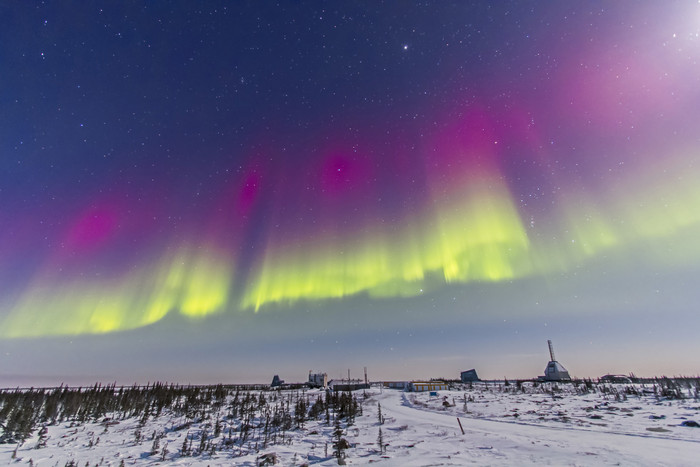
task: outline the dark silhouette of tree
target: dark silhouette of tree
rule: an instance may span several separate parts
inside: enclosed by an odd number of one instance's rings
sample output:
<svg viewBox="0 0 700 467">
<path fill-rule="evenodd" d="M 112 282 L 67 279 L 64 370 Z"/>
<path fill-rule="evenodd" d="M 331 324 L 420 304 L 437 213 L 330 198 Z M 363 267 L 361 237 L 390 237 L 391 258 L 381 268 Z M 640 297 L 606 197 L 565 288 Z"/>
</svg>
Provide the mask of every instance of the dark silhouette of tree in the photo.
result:
<svg viewBox="0 0 700 467">
<path fill-rule="evenodd" d="M 377 446 L 378 444 L 380 454 L 383 454 L 385 450 L 385 446 L 381 427 L 380 426 L 378 433 L 377 442 Z"/>
<path fill-rule="evenodd" d="M 343 438 L 344 434 L 341 424 L 340 418 L 336 417 L 334 422 L 333 439 L 334 455 L 337 460 L 339 465 L 345 465 L 344 458 L 345 456 L 344 451 L 349 447 L 349 443 Z"/>
</svg>

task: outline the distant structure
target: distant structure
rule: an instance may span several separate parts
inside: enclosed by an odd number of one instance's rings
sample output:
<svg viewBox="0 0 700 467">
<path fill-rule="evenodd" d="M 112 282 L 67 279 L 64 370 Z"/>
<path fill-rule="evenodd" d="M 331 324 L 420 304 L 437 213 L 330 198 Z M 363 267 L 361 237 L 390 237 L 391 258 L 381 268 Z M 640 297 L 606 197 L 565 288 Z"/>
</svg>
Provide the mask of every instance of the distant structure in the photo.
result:
<svg viewBox="0 0 700 467">
<path fill-rule="evenodd" d="M 284 380 L 281 380 L 278 375 L 274 375 L 273 378 L 271 385 L 271 387 L 280 387 L 283 383 L 284 385 Z"/>
<path fill-rule="evenodd" d="M 382 383 L 383 387 L 391 389 L 394 389 L 407 390 L 410 388 L 410 384 L 412 384 L 408 381 L 386 381 Z"/>
<path fill-rule="evenodd" d="M 550 355 L 550 360 L 545 369 L 545 375 L 538 378 L 544 381 L 567 381 L 571 380 L 569 373 L 562 364 L 557 361 L 554 354 L 552 341 L 548 339 L 548 343 Z"/>
<path fill-rule="evenodd" d="M 338 380 L 330 380 L 328 383 L 328 387 L 333 391 L 353 391 L 363 389 L 369 389 L 370 385 L 364 382 L 360 379 L 340 379 Z"/>
<path fill-rule="evenodd" d="M 314 388 L 326 388 L 328 384 L 328 378 L 326 373 L 313 373 L 310 369 L 309 374 L 308 382 L 307 383 L 309 387 Z"/>
<path fill-rule="evenodd" d="M 431 381 L 425 382 L 415 381 L 410 383 L 410 390 L 414 392 L 423 392 L 430 391 L 447 390 L 448 386 L 445 382 L 439 381 Z"/>
<path fill-rule="evenodd" d="M 631 378 L 627 376 L 623 375 L 618 375 L 608 374 L 599 378 L 599 382 L 603 383 L 626 384 L 630 384 L 633 382 Z"/>
<path fill-rule="evenodd" d="M 480 381 L 480 380 L 475 369 L 469 369 L 471 370 L 463 371 L 461 373 L 461 378 L 460 378 L 462 383 L 475 382 Z"/>
</svg>

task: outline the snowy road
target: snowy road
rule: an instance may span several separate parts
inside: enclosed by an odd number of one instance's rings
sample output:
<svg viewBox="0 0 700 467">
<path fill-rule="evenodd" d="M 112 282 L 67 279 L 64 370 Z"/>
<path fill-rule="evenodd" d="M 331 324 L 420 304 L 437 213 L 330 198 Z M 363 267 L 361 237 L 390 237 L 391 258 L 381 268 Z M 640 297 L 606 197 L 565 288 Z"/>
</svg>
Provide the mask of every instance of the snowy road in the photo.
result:
<svg viewBox="0 0 700 467">
<path fill-rule="evenodd" d="M 700 443 L 690 441 L 639 436 L 617 433 L 605 433 L 571 429 L 544 427 L 479 419 L 461 418 L 466 435 L 461 434 L 455 417 L 411 407 L 403 392 L 385 391 L 376 397 L 381 403 L 386 422 L 382 425 L 385 439 L 388 444 L 386 465 L 408 465 L 413 466 L 436 465 L 521 465 L 525 464 L 552 465 L 697 465 L 700 458 Z"/>
</svg>

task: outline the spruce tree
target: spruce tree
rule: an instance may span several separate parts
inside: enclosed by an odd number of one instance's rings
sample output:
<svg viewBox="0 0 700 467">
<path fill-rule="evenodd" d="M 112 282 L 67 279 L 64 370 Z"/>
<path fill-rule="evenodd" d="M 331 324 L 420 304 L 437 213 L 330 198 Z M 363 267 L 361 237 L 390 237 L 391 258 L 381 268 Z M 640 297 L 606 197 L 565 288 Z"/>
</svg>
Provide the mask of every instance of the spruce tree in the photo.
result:
<svg viewBox="0 0 700 467">
<path fill-rule="evenodd" d="M 333 439 L 334 455 L 337 460 L 339 465 L 345 465 L 344 458 L 344 451 L 349 447 L 347 441 L 343 437 L 344 433 L 342 429 L 340 418 L 336 416 L 334 423 Z"/>
<path fill-rule="evenodd" d="M 36 447 L 37 449 L 41 448 L 45 448 L 47 444 L 48 434 L 48 429 L 46 425 L 43 425 L 41 429 L 39 430 L 38 435 L 38 441 Z"/>
<path fill-rule="evenodd" d="M 201 437 L 200 441 L 199 452 L 200 454 L 204 452 L 205 450 L 206 443 L 208 438 L 208 434 L 205 428 L 201 433 Z"/>
<path fill-rule="evenodd" d="M 183 444 L 181 448 L 181 456 L 188 456 L 189 454 L 189 450 L 188 441 L 189 431 L 184 438 Z"/>
<path fill-rule="evenodd" d="M 159 437 L 155 437 L 151 448 L 150 455 L 156 455 L 158 452 L 160 448 L 160 446 Z"/>
</svg>

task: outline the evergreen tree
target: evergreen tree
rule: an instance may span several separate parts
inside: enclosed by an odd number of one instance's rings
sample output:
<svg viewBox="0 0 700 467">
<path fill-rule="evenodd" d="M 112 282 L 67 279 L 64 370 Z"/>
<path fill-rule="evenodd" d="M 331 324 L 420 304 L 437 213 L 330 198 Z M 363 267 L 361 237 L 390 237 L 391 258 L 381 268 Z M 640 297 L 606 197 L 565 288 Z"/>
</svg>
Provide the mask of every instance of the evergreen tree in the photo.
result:
<svg viewBox="0 0 700 467">
<path fill-rule="evenodd" d="M 219 419 L 217 415 L 217 418 L 214 429 L 214 438 L 218 438 L 221 433 L 221 427 L 222 429 L 220 417 Z"/>
<path fill-rule="evenodd" d="M 308 417 L 312 419 L 316 419 L 325 411 L 324 402 L 320 395 L 316 400 L 309 411 Z"/>
<path fill-rule="evenodd" d="M 150 455 L 156 455 L 158 452 L 160 448 L 160 439 L 159 437 L 155 437 L 153 441 L 152 446 L 150 451 Z"/>
<path fill-rule="evenodd" d="M 298 399 L 295 405 L 295 412 L 294 416 L 295 422 L 297 428 L 303 428 L 306 417 L 307 407 L 305 399 L 303 397 Z"/>
<path fill-rule="evenodd" d="M 206 443 L 208 438 L 208 434 L 205 428 L 201 433 L 201 436 L 199 449 L 199 453 L 203 453 L 205 450 Z"/>
<path fill-rule="evenodd" d="M 340 418 L 335 416 L 333 435 L 333 439 L 334 455 L 337 460 L 339 465 L 345 465 L 344 458 L 344 452 L 349 446 L 348 442 L 343 438 L 344 433 L 342 428 Z"/>
<path fill-rule="evenodd" d="M 38 435 L 37 449 L 46 447 L 48 436 L 48 429 L 46 425 L 43 425 L 41 429 L 39 430 Z"/>
<path fill-rule="evenodd" d="M 190 452 L 189 449 L 188 443 L 189 431 L 184 438 L 183 444 L 181 448 L 181 456 L 188 456 Z"/>
</svg>

